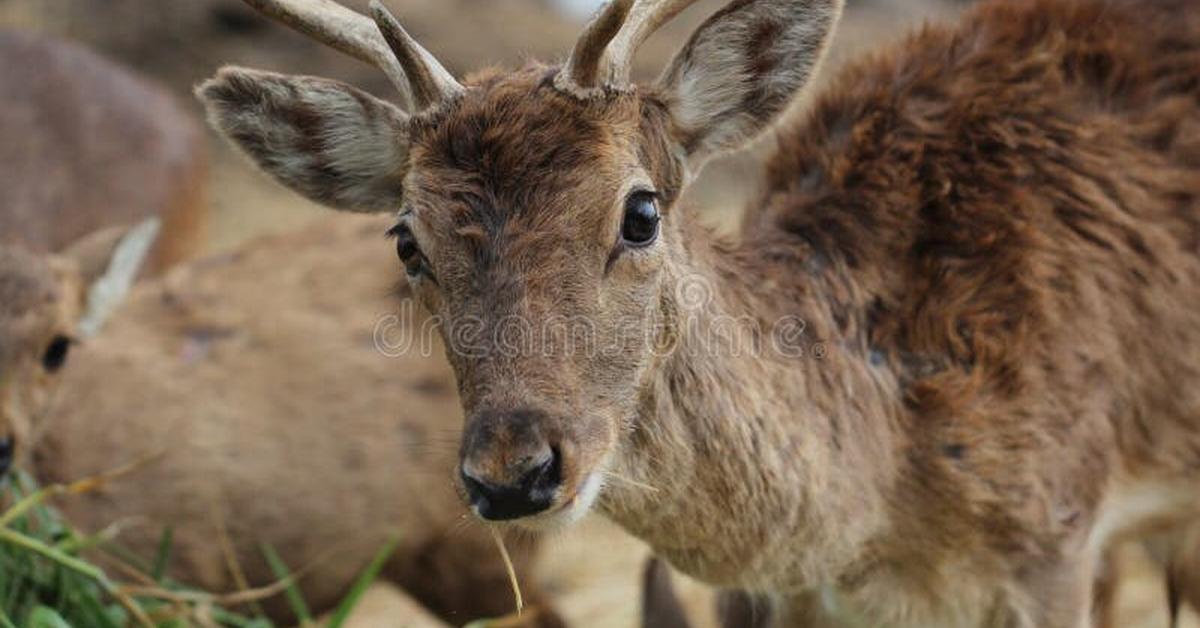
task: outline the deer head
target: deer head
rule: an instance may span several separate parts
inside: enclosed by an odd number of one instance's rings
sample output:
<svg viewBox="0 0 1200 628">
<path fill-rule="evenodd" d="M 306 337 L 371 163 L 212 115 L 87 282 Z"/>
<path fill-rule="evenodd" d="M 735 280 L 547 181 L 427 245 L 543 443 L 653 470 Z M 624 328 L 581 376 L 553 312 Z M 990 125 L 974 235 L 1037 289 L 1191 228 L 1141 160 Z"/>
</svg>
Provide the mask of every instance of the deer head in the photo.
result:
<svg viewBox="0 0 1200 628">
<path fill-rule="evenodd" d="M 159 221 L 155 217 L 132 229 L 112 228 L 99 231 L 73 244 L 61 255 L 48 256 L 36 255 L 16 246 L 0 246 L 0 476 L 12 466 L 26 463 L 34 439 L 51 404 L 72 345 L 96 333 L 124 297 L 150 251 L 159 228 Z"/>
<path fill-rule="evenodd" d="M 227 68 L 197 89 L 213 123 L 272 177 L 301 194 L 340 210 L 399 212 L 392 234 L 413 290 L 441 323 L 467 416 L 461 449 L 461 480 L 476 514 L 488 520 L 521 519 L 532 524 L 570 521 L 587 512 L 601 490 L 604 473 L 633 427 L 653 410 L 641 407 L 643 389 L 678 330 L 672 295 L 687 258 L 688 220 L 676 203 L 690 175 L 715 154 L 741 146 L 770 124 L 814 72 L 841 9 L 842 0 L 737 0 L 702 24 L 656 82 L 641 86 L 628 82 L 630 62 L 637 45 L 689 3 L 613 0 L 587 27 L 565 66 L 532 65 L 511 73 L 485 72 L 460 84 L 411 38 L 379 3 L 372 3 L 373 22 L 327 0 L 309 3 L 256 0 L 250 3 L 331 45 L 380 66 L 395 82 L 411 112 L 332 80 Z"/>
</svg>

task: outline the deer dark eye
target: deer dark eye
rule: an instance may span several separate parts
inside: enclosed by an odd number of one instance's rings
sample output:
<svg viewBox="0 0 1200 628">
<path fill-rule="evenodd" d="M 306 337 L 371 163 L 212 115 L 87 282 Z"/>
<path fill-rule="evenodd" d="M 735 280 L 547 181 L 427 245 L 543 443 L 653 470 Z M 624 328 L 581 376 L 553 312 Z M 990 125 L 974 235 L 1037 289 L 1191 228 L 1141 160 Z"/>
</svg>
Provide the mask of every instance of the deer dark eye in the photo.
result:
<svg viewBox="0 0 1200 628">
<path fill-rule="evenodd" d="M 406 225 L 401 224 L 394 227 L 389 231 L 389 235 L 395 237 L 396 241 L 397 254 L 400 260 L 404 264 L 406 272 L 411 278 L 421 275 L 431 275 L 426 259 L 419 248 L 414 235 Z"/>
<path fill-rule="evenodd" d="M 626 201 L 621 233 L 623 241 L 627 244 L 634 246 L 644 246 L 654 241 L 658 234 L 660 218 L 655 195 L 650 192 L 638 191 L 631 194 Z"/>
<path fill-rule="evenodd" d="M 52 340 L 45 350 L 42 357 L 42 365 L 47 372 L 53 373 L 58 371 L 63 367 L 67 359 L 69 352 L 71 343 L 71 339 L 62 335 L 57 335 Z"/>
</svg>

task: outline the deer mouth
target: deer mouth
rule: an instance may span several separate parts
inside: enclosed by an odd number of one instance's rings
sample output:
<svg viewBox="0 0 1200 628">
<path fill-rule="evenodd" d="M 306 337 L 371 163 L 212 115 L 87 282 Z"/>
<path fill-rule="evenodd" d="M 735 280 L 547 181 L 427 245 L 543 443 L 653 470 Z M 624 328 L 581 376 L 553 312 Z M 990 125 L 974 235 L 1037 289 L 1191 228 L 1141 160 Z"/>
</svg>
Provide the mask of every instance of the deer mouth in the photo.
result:
<svg viewBox="0 0 1200 628">
<path fill-rule="evenodd" d="M 532 531 L 543 532 L 565 529 L 579 522 L 590 512 L 603 489 L 603 471 L 595 470 L 587 474 L 572 494 L 550 509 L 532 516 L 514 520 L 514 523 Z"/>
</svg>

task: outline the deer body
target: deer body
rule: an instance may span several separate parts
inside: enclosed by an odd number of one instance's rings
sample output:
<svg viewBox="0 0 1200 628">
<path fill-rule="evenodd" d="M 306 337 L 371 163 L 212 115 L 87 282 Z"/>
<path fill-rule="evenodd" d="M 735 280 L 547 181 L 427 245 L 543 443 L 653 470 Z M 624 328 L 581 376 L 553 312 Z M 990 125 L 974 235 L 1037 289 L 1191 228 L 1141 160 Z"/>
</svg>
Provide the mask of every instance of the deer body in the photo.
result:
<svg viewBox="0 0 1200 628">
<path fill-rule="evenodd" d="M 855 618 L 864 625 L 983 625 L 992 616 L 1043 626 L 1070 625 L 1087 603 L 1085 574 L 1105 541 L 1143 526 L 1185 522 L 1198 514 L 1196 465 L 1200 458 L 1200 398 L 1190 391 L 1200 379 L 1200 277 L 1200 145 L 1196 50 L 1150 57 L 1174 39 L 1195 41 L 1200 21 L 1174 21 L 1169 11 L 1137 15 L 1109 6 L 1036 3 L 1020 9 L 993 5 L 975 13 L 956 31 L 931 29 L 911 39 L 893 59 L 876 58 L 845 75 L 806 118 L 780 131 L 761 206 L 750 213 L 742 240 L 752 248 L 727 252 L 704 236 L 680 239 L 697 245 L 671 259 L 698 260 L 681 271 L 711 280 L 714 312 L 771 319 L 797 312 L 829 355 L 793 361 L 709 359 L 702 349 L 666 360 L 648 404 L 657 410 L 644 439 L 634 437 L 622 471 L 665 490 L 629 504 L 628 491 L 614 484 L 598 503 L 680 567 L 718 582 L 774 591 L 805 590 L 792 605 Z M 1035 598 L 1046 614 L 1034 614 L 1022 596 Z"/>
<path fill-rule="evenodd" d="M 206 156 L 202 131 L 162 88 L 77 45 L 25 33 L 0 31 L 0 73 L 5 77 L 0 96 L 6 104 L 0 115 L 0 163 L 0 243 L 19 244 L 38 252 L 53 252 L 104 227 L 158 217 L 164 225 L 150 264 L 157 272 L 195 253 L 204 236 Z"/>
<path fill-rule="evenodd" d="M 631 87 L 625 79 L 630 51 L 683 3 L 616 0 L 592 22 L 565 66 L 477 76 L 461 85 L 428 68 L 406 69 L 419 110 L 409 116 L 333 82 L 230 68 L 199 90 L 213 121 L 268 172 L 312 198 L 343 209 L 401 209 L 394 235 L 416 295 L 442 320 L 467 417 L 459 470 L 465 491 L 478 516 L 540 528 L 568 524 L 594 505 L 691 576 L 773 597 L 781 626 L 1086 626 L 1099 554 L 1114 539 L 1184 524 L 1199 514 L 1200 378 L 1200 73 L 1200 22 L 1188 1 L 1038 0 L 987 3 L 953 28 L 926 28 L 889 56 L 869 59 L 844 75 L 810 112 L 776 130 L 763 190 L 737 238 L 722 240 L 675 203 L 680 189 L 711 154 L 737 145 L 770 122 L 814 68 L 839 9 L 839 2 L 734 2 L 704 24 L 655 85 Z M 597 339 L 623 339 L 631 328 L 643 334 L 621 351 L 564 351 L 548 321 L 583 320 Z M 375 17 L 399 60 L 428 54 L 394 32 L 378 6 Z M 730 350 L 712 331 L 741 323 L 751 350 Z M 536 342 L 534 351 L 513 351 L 510 324 Z M 343 158 L 354 146 L 370 166 Z M 492 344 L 464 341 L 466 328 Z"/>
</svg>

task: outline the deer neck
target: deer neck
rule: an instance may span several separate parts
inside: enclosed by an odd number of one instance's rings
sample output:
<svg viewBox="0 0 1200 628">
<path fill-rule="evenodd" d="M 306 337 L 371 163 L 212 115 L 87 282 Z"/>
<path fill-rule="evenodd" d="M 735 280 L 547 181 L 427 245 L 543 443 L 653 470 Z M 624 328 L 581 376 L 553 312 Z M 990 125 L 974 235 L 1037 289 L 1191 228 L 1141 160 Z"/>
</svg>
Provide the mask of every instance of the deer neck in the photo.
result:
<svg viewBox="0 0 1200 628">
<path fill-rule="evenodd" d="M 842 577 L 863 559 L 864 547 L 886 524 L 884 492 L 897 473 L 899 440 L 893 378 L 874 364 L 871 351 L 855 338 L 838 332 L 838 316 L 858 317 L 856 311 L 833 312 L 831 292 L 854 286 L 854 276 L 811 272 L 819 260 L 809 259 L 797 244 L 740 246 L 724 242 L 707 230 L 692 226 L 673 256 L 662 300 L 671 349 L 649 370 L 640 412 L 612 467 L 613 480 L 609 482 L 601 506 L 614 520 L 645 540 L 680 569 L 709 582 L 762 590 L 807 589 Z"/>
</svg>

